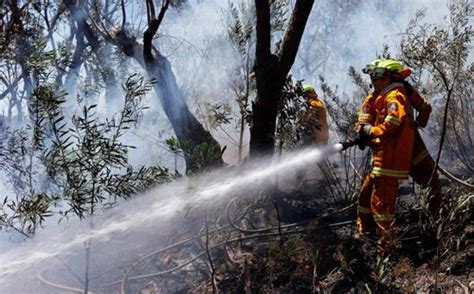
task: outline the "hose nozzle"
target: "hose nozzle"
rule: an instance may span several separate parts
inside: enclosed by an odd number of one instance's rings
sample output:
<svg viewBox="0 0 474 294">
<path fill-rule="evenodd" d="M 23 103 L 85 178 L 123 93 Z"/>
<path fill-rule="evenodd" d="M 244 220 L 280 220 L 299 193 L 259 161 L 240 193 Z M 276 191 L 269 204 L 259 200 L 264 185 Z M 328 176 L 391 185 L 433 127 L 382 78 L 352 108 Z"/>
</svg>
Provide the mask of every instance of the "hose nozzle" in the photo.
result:
<svg viewBox="0 0 474 294">
<path fill-rule="evenodd" d="M 365 149 L 365 145 L 363 141 L 363 139 L 359 138 L 355 138 L 357 139 L 351 139 L 345 142 L 341 142 L 340 145 L 341 143 L 343 147 L 342 150 L 343 151 L 347 149 L 356 145 L 360 148 L 359 149 L 363 150 Z"/>
</svg>

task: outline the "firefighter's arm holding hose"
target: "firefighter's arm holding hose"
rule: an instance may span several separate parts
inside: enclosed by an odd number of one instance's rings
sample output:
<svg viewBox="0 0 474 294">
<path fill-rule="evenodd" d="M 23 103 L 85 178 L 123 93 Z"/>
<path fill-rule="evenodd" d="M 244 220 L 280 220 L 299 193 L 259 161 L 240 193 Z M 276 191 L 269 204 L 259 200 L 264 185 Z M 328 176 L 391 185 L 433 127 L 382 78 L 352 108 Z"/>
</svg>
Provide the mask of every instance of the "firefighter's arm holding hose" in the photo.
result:
<svg viewBox="0 0 474 294">
<path fill-rule="evenodd" d="M 388 95 L 385 102 L 388 113 L 382 123 L 375 125 L 376 112 L 373 108 L 373 99 L 370 95 L 366 98 L 360 111 L 358 121 L 356 124 L 356 129 L 358 136 L 355 140 L 351 140 L 343 143 L 343 150 L 344 150 L 357 144 L 362 151 L 367 145 L 371 145 L 373 140 L 380 137 L 389 136 L 397 130 L 403 123 L 406 118 L 405 104 L 407 97 L 398 91 L 394 91 Z"/>
</svg>

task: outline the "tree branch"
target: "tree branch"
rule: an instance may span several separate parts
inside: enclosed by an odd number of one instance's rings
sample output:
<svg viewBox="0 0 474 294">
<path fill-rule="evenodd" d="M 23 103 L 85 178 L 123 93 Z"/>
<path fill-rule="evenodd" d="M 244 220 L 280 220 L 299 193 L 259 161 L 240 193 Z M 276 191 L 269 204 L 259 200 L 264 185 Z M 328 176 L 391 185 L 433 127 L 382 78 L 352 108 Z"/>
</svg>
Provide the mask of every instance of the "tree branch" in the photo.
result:
<svg viewBox="0 0 474 294">
<path fill-rule="evenodd" d="M 154 18 L 155 20 L 155 10 L 153 0 L 146 0 L 147 13 L 148 21 L 149 22 L 151 22 Z"/>
<path fill-rule="evenodd" d="M 157 31 L 161 23 L 170 4 L 170 0 L 163 0 L 162 6 L 158 16 L 158 18 L 154 18 L 155 15 L 154 10 L 153 1 L 148 2 L 152 2 L 147 5 L 147 13 L 153 17 L 149 22 L 147 30 L 144 33 L 144 56 L 146 60 L 153 60 L 152 47 L 152 42 L 153 38 Z"/>
<path fill-rule="evenodd" d="M 72 0 L 65 0 L 64 3 L 76 22 L 78 27 L 78 31 L 82 31 L 88 43 L 94 51 L 99 50 L 101 45 L 97 36 L 90 26 L 88 24 L 86 20 L 86 16 L 84 14 L 83 10 Z"/>
<path fill-rule="evenodd" d="M 164 1 L 161 8 L 157 19 L 158 21 L 158 27 L 160 26 L 167 10 L 171 2 L 171 0 L 164 0 Z"/>
<path fill-rule="evenodd" d="M 1 93 L 0 96 L 0 100 L 1 100 L 17 86 L 19 82 L 22 78 L 21 74 L 20 76 L 17 77 L 12 83 L 8 84 L 5 83 L 6 87 L 7 86 L 6 90 Z"/>
<path fill-rule="evenodd" d="M 270 56 L 271 44 L 271 36 L 270 13 L 269 0 L 255 0 L 256 14 L 257 19 L 256 28 L 256 32 L 257 36 L 256 41 L 256 56 L 257 60 L 264 60 Z"/>
<path fill-rule="evenodd" d="M 126 16 L 125 5 L 124 0 L 121 1 L 122 17 L 122 31 L 125 27 L 126 21 Z"/>
<path fill-rule="evenodd" d="M 291 16 L 290 22 L 284 36 L 281 49 L 279 53 L 280 72 L 286 76 L 289 71 L 295 60 L 296 56 L 302 36 L 314 2 L 314 0 L 297 0 Z"/>
</svg>

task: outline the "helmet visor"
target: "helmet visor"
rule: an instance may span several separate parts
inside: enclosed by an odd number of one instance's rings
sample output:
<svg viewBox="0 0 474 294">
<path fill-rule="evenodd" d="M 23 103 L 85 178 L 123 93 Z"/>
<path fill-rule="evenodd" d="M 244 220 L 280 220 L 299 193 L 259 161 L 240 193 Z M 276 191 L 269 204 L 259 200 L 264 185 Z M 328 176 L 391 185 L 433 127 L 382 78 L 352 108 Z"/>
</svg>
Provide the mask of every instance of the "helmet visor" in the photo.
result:
<svg viewBox="0 0 474 294">
<path fill-rule="evenodd" d="M 376 80 L 381 78 L 385 75 L 386 71 L 385 69 L 381 68 L 376 68 L 372 70 L 368 73 L 370 76 L 371 80 Z"/>
</svg>

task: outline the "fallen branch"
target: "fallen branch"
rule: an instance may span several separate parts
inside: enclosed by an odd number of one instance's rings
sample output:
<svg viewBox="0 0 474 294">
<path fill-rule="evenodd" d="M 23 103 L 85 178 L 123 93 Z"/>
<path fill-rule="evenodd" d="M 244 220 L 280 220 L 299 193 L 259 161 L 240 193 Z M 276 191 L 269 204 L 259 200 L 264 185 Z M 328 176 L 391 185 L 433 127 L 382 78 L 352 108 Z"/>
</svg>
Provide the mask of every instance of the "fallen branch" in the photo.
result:
<svg viewBox="0 0 474 294">
<path fill-rule="evenodd" d="M 127 292 L 125 291 L 126 285 L 126 281 L 128 278 L 128 276 L 133 270 L 136 267 L 144 261 L 156 255 L 173 248 L 180 246 L 197 239 L 203 236 L 203 234 L 199 234 L 199 235 L 192 237 L 189 238 L 176 243 L 174 243 L 166 247 L 150 253 L 145 256 L 139 260 L 135 262 L 132 266 L 128 268 L 123 277 L 120 281 L 113 282 L 102 286 L 108 286 L 116 284 L 121 283 L 121 293 L 124 294 Z M 208 233 L 214 233 L 226 228 L 225 225 L 224 227 L 217 229 L 214 230 Z M 238 218 L 241 218 L 245 216 L 245 214 L 243 214 Z"/>
<path fill-rule="evenodd" d="M 124 294 L 126 293 L 126 281 L 127 279 L 131 279 L 133 278 L 128 278 L 128 275 L 139 265 L 144 261 L 156 255 L 173 248 L 180 246 L 197 239 L 203 236 L 204 235 L 200 234 L 196 236 L 194 236 L 189 238 L 170 245 L 166 247 L 150 253 L 146 255 L 142 258 L 134 263 L 131 267 L 128 268 L 123 277 L 120 281 L 113 282 L 102 286 L 108 286 L 120 283 L 121 285 L 121 293 Z M 213 232 L 219 231 L 219 229 L 212 231 Z"/>
<path fill-rule="evenodd" d="M 134 280 L 158 276 L 173 272 L 182 268 L 190 264 L 201 257 L 207 254 L 205 250 L 189 260 L 173 268 L 167 270 L 154 273 L 147 274 L 135 276 L 128 278 L 128 280 Z M 209 251 L 229 244 L 235 242 L 239 242 L 252 239 L 259 238 L 273 237 L 280 236 L 279 232 L 275 233 L 259 234 L 249 236 L 239 237 L 234 238 L 220 243 L 216 245 L 209 247 Z M 354 220 L 353 220 L 325 225 L 318 226 L 314 228 L 307 228 L 291 231 L 282 232 L 281 234 L 284 235 L 294 234 L 301 233 L 305 233 L 312 230 L 320 228 L 325 228 L 338 227 L 348 225 L 354 223 Z M 122 294 L 126 294 L 123 291 Z"/>
<path fill-rule="evenodd" d="M 50 281 L 45 278 L 41 272 L 37 277 L 44 284 L 57 289 L 64 290 L 76 293 L 84 293 L 85 290 L 83 289 L 76 288 Z M 87 292 L 93 294 L 93 292 L 89 291 Z"/>
<path fill-rule="evenodd" d="M 252 234 L 266 232 L 276 230 L 286 229 L 304 225 L 310 222 L 315 220 L 319 221 L 326 218 L 342 212 L 346 211 L 354 206 L 354 204 L 352 204 L 334 212 L 324 215 L 317 219 L 307 220 L 295 223 L 275 227 L 256 229 L 247 229 L 240 227 L 231 219 L 229 211 L 231 206 L 235 201 L 234 198 L 228 205 L 226 210 L 227 220 L 230 226 L 235 229 L 242 233 L 247 234 Z"/>
<path fill-rule="evenodd" d="M 189 260 L 171 269 L 154 273 L 147 274 L 135 276 L 128 278 L 128 280 L 134 280 L 158 276 L 173 272 L 182 268 L 190 264 L 201 257 L 207 255 L 206 251 L 203 251 Z M 271 233 L 269 234 L 263 234 L 241 237 L 237 237 L 218 244 L 213 246 L 209 247 L 209 251 L 231 243 L 246 240 L 258 238 L 272 237 L 279 236 L 279 233 Z M 282 232 L 282 234 L 290 234 L 303 233 L 309 231 L 306 229 L 303 229 L 295 231 L 287 232 Z M 123 291 L 122 294 L 126 294 Z"/>
<path fill-rule="evenodd" d="M 213 292 L 215 293 L 219 293 L 218 292 L 217 282 L 215 278 L 216 276 L 216 272 L 213 260 L 212 259 L 212 258 L 209 247 L 209 231 L 207 215 L 206 213 L 205 225 L 206 231 L 205 246 L 207 257 L 209 262 L 209 266 L 211 274 L 211 280 L 213 288 Z"/>
</svg>

